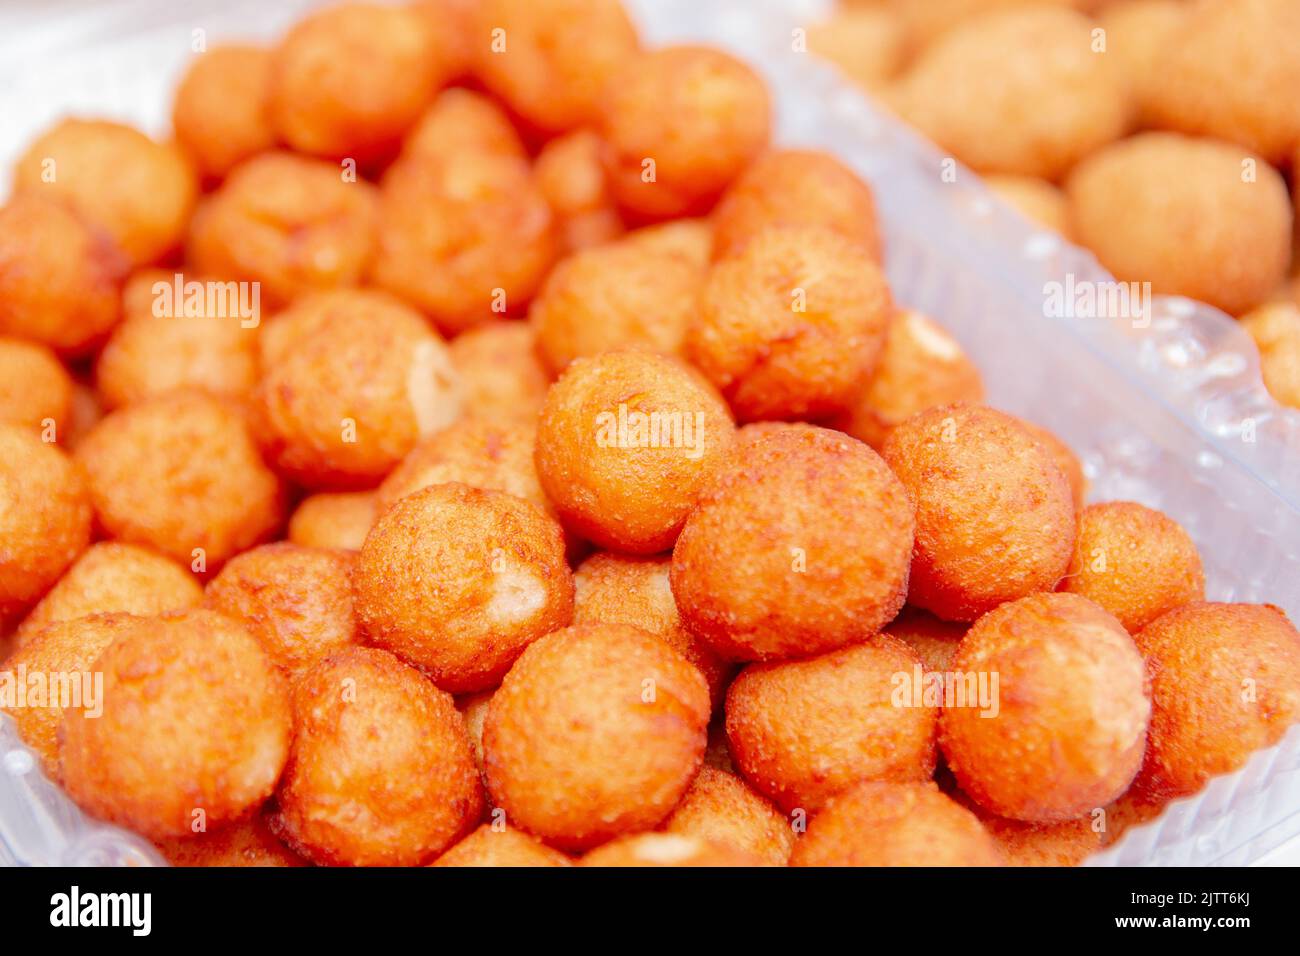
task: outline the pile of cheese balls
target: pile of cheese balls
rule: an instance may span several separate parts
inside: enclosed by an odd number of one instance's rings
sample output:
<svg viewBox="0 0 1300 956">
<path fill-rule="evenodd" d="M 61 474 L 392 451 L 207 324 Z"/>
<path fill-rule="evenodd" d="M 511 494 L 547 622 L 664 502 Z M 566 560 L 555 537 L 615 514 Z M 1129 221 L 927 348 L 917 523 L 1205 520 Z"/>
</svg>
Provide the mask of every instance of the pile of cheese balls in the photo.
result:
<svg viewBox="0 0 1300 956">
<path fill-rule="evenodd" d="M 644 48 L 618 0 L 437 0 L 405 5 L 341 4 L 311 14 L 271 47 L 215 46 L 195 56 L 175 93 L 172 138 L 163 143 L 112 121 L 64 119 L 29 145 L 0 221 L 0 603 L 11 675 L 95 674 L 103 683 L 96 706 L 32 699 L 4 704 L 46 770 L 86 812 L 146 835 L 172 863 L 191 865 L 698 866 L 1071 864 L 1279 738 L 1300 715 L 1300 634 L 1276 607 L 1206 603 L 1201 559 L 1187 533 L 1166 515 L 1130 501 L 1089 504 L 1080 460 L 1049 431 L 984 405 L 980 373 L 940 323 L 892 300 L 870 187 L 832 155 L 770 145 L 770 94 L 750 66 L 708 47 Z"/>
</svg>

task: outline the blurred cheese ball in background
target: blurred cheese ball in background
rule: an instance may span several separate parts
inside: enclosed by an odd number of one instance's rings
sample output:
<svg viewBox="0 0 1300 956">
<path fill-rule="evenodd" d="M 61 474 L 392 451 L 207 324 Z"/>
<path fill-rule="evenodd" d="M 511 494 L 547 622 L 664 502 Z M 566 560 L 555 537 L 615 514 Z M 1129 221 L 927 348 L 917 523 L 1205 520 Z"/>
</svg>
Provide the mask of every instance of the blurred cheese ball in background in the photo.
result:
<svg viewBox="0 0 1300 956">
<path fill-rule="evenodd" d="M 992 174 L 984 178 L 985 184 L 997 197 L 1010 206 L 1025 219 L 1034 224 L 1052 230 L 1068 240 L 1072 238 L 1069 202 L 1064 193 L 1056 186 L 1045 180 L 1030 176 L 1004 175 Z"/>
<path fill-rule="evenodd" d="M 877 88 L 893 78 L 904 67 L 909 51 L 908 27 L 898 14 L 886 8 L 866 6 L 843 6 L 833 11 L 829 19 L 814 24 L 807 29 L 807 42 L 809 50 L 835 64 L 851 80 L 868 90 Z"/>
<path fill-rule="evenodd" d="M 1193 5 L 1181 0 L 1128 0 L 1124 2 L 1107 3 L 1097 14 L 1097 25 L 1105 31 L 1106 53 L 1116 59 L 1127 78 L 1140 119 L 1145 122 L 1152 120 L 1153 104 L 1158 101 L 1170 79 L 1165 69 L 1166 50 L 1181 39 L 1180 29 L 1187 21 Z"/>
<path fill-rule="evenodd" d="M 54 353 L 41 344 L 17 338 L 0 337 L 0 421 L 27 427 L 36 434 L 46 433 L 57 440 L 71 427 L 70 417 L 73 398 L 73 381 Z"/>
<path fill-rule="evenodd" d="M 538 353 L 535 330 L 528 323 L 517 321 L 487 322 L 457 335 L 449 345 L 453 365 L 459 372 L 464 392 L 465 415 L 499 423 L 516 420 L 534 425 L 550 383 L 550 376 Z"/>
<path fill-rule="evenodd" d="M 406 133 L 402 145 L 400 159 L 433 159 L 463 151 L 524 158 L 528 153 L 509 117 L 498 103 L 482 93 L 454 86 L 440 92 Z"/>
<path fill-rule="evenodd" d="M 171 119 L 176 138 L 204 179 L 210 181 L 220 180 L 240 162 L 260 152 L 271 149 L 277 140 L 268 109 L 272 56 L 269 50 L 251 46 L 231 44 L 212 47 L 194 57 L 177 87 L 172 105 Z"/>
<path fill-rule="evenodd" d="M 335 548 L 358 551 L 375 520 L 375 496 L 373 492 L 364 492 L 316 493 L 303 499 L 291 516 L 288 529 L 288 540 L 306 547 Z"/>
<path fill-rule="evenodd" d="M 563 247 L 570 251 L 600 244 L 616 237 L 624 231 L 624 225 L 615 204 L 603 164 L 603 144 L 599 136 L 589 129 L 580 129 L 548 141 L 537 155 L 534 169 L 539 187 L 559 219 Z"/>
<path fill-rule="evenodd" d="M 1267 389 L 1282 404 L 1300 409 L 1300 306 L 1286 302 L 1277 302 L 1260 306 L 1242 317 L 1241 324 L 1254 341 L 1259 351 L 1262 376 Z"/>
</svg>

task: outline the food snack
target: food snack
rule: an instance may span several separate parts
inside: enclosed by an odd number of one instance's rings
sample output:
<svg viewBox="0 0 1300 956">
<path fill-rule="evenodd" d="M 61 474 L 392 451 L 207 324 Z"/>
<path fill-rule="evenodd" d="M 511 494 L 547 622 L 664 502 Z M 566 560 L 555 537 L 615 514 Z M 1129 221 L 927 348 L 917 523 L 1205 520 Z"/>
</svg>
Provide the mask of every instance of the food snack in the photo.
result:
<svg viewBox="0 0 1300 956">
<path fill-rule="evenodd" d="M 289 520 L 288 539 L 294 543 L 307 547 L 359 550 L 374 522 L 375 505 L 373 492 L 324 493 L 309 495 L 298 506 Z"/>
<path fill-rule="evenodd" d="M 1294 303 L 1283 302 L 1264 305 L 1242 317 L 1241 324 L 1255 342 L 1260 354 L 1260 365 L 1265 385 L 1272 396 L 1283 405 L 1300 408 L 1300 298 Z"/>
<path fill-rule="evenodd" d="M 603 143 L 591 129 L 580 129 L 548 141 L 537 156 L 534 169 L 540 189 L 559 219 L 564 249 L 571 251 L 606 242 L 622 234 L 624 226 L 613 199 L 602 160 Z"/>
<path fill-rule="evenodd" d="M 49 349 L 37 343 L 15 338 L 0 338 L 0 422 L 24 426 L 39 434 L 46 433 L 58 439 L 71 424 L 70 417 L 73 396 L 73 382 L 65 368 Z"/>
<path fill-rule="evenodd" d="M 1068 239 L 1072 238 L 1071 214 L 1068 199 L 1059 187 L 1045 180 L 1030 176 L 1004 175 L 990 175 L 985 177 L 985 185 L 1001 200 L 1010 206 L 1026 220 L 1051 230 Z"/>
<path fill-rule="evenodd" d="M 263 810 L 249 819 L 230 824 L 212 831 L 159 841 L 157 847 L 171 865 L 177 867 L 302 867 L 307 863 L 291 850 L 271 831 L 267 813 Z"/>
<path fill-rule="evenodd" d="M 903 68 L 909 53 L 909 37 L 905 24 L 893 11 L 871 6 L 840 6 L 828 20 L 808 28 L 807 43 L 811 51 L 835 64 L 854 82 L 868 90 L 881 88 Z"/>
<path fill-rule="evenodd" d="M 535 332 L 528 323 L 519 321 L 487 322 L 460 334 L 449 345 L 453 364 L 459 373 L 464 390 L 465 415 L 499 423 L 514 419 L 534 425 L 550 383 L 550 375 L 537 353 Z"/>
<path fill-rule="evenodd" d="M 478 152 L 523 158 L 527 155 L 524 145 L 506 113 L 495 101 L 480 93 L 460 87 L 452 87 L 440 92 L 404 137 L 401 155 L 403 159 L 435 159 L 460 152 Z"/>
<path fill-rule="evenodd" d="M 895 638 L 906 644 L 918 655 L 925 670 L 943 673 L 950 671 L 959 644 L 969 628 L 965 623 L 943 621 L 926 611 L 908 606 L 889 625 L 883 633 Z"/>
<path fill-rule="evenodd" d="M 497 829 L 491 824 L 483 824 L 472 833 L 453 846 L 430 865 L 437 867 L 560 867 L 572 865 L 572 861 L 562 853 L 547 846 L 535 838 L 509 827 Z"/>
<path fill-rule="evenodd" d="M 785 866 L 797 837 L 790 821 L 774 806 L 752 790 L 734 774 L 707 765 L 702 768 L 676 808 L 663 824 L 663 829 L 669 833 L 688 835 L 750 854 L 769 866 Z"/>
<path fill-rule="evenodd" d="M 177 140 L 205 179 L 220 180 L 242 161 L 256 154 L 273 148 L 276 138 L 268 110 L 272 55 L 268 50 L 255 46 L 232 44 L 211 47 L 194 58 L 177 87 L 172 107 L 172 123 Z"/>
<path fill-rule="evenodd" d="M 1020 426 L 1030 433 L 1047 452 L 1066 478 L 1070 488 L 1076 512 L 1081 511 L 1084 507 L 1089 485 L 1083 463 L 1074 450 L 1050 430 L 1033 422 L 1023 419 L 1018 419 Z"/>
<path fill-rule="evenodd" d="M 585 867 L 743 867 L 763 865 L 760 859 L 730 846 L 693 836 L 675 833 L 643 833 L 616 839 L 587 853 L 579 864 Z"/>
</svg>

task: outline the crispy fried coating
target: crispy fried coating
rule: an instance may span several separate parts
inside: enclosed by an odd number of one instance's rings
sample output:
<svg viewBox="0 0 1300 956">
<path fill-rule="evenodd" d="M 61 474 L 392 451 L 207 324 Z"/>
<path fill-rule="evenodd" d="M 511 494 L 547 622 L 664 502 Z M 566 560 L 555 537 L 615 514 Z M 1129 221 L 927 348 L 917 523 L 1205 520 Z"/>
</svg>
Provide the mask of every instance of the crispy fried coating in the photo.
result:
<svg viewBox="0 0 1300 956">
<path fill-rule="evenodd" d="M 242 44 L 229 44 L 212 47 L 194 57 L 176 88 L 171 117 L 177 141 L 189 156 L 201 175 L 208 180 L 221 180 L 241 161 L 275 146 L 276 135 L 271 123 L 269 107 L 272 54 L 268 49 Z"/>
<path fill-rule="evenodd" d="M 663 825 L 665 832 L 690 836 L 750 854 L 769 866 L 785 866 L 795 843 L 796 836 L 789 820 L 771 803 L 751 789 L 735 774 L 705 765 L 701 770 L 679 804 Z"/>
<path fill-rule="evenodd" d="M 587 853 L 579 863 L 582 867 L 747 867 L 764 865 L 760 858 L 727 844 L 707 840 L 695 835 L 679 833 L 640 833 L 615 839 Z"/>
<path fill-rule="evenodd" d="M 306 547 L 359 550 L 375 519 L 375 492 L 362 492 L 319 493 L 311 495 L 301 501 L 289 521 L 288 540 Z"/>
<path fill-rule="evenodd" d="M 573 865 L 572 861 L 564 854 L 547 846 L 535 838 L 515 828 L 494 829 L 493 824 L 483 824 L 472 833 L 453 846 L 430 865 L 440 867 L 562 867 Z"/>
<path fill-rule="evenodd" d="M 460 373 L 464 389 L 464 407 L 467 415 L 498 423 L 514 420 L 524 421 L 535 426 L 551 378 L 537 351 L 535 331 L 528 323 L 517 321 L 488 322 L 459 334 L 449 345 L 453 364 Z"/>
</svg>

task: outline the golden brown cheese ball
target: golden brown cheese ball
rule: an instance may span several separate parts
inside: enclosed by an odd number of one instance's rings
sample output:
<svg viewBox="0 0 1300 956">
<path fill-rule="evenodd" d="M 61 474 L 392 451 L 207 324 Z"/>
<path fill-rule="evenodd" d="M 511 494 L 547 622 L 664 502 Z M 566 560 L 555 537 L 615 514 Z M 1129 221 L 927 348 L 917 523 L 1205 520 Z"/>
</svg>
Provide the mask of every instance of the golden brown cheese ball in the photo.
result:
<svg viewBox="0 0 1300 956">
<path fill-rule="evenodd" d="M 713 212 L 715 258 L 723 258 L 737 254 L 764 228 L 775 225 L 824 227 L 861 243 L 871 256 L 879 260 L 882 250 L 872 189 L 851 169 L 831 154 L 816 150 L 780 149 L 763 154 L 743 171 L 729 188 Z"/>
<path fill-rule="evenodd" d="M 302 293 L 358 284 L 375 250 L 378 209 L 376 187 L 362 180 L 348 180 L 348 171 L 335 164 L 278 151 L 259 155 L 235 167 L 220 188 L 201 203 L 192 220 L 186 253 L 195 270 L 220 279 L 259 282 L 264 306 L 283 305 Z"/>
<path fill-rule="evenodd" d="M 1019 419 L 1019 424 L 1034 437 L 1047 452 L 1066 478 L 1070 488 L 1076 512 L 1081 511 L 1084 507 L 1089 485 L 1082 461 L 1069 445 L 1059 438 L 1055 433 L 1044 427 L 1024 419 Z"/>
<path fill-rule="evenodd" d="M 483 824 L 472 833 L 453 846 L 430 865 L 436 867 L 564 867 L 573 865 L 571 860 L 562 853 L 547 846 L 535 838 L 509 826 L 496 830 L 492 824 Z"/>
<path fill-rule="evenodd" d="M 1025 220 L 1055 232 L 1067 239 L 1072 238 L 1069 201 L 1060 188 L 1045 180 L 1030 176 L 1002 175 L 991 175 L 984 178 L 985 185 L 1003 202 L 1010 206 Z"/>
<path fill-rule="evenodd" d="M 908 56 L 908 37 L 905 23 L 891 10 L 873 7 L 849 7 L 836 10 L 828 20 L 814 25 L 807 30 L 807 46 L 815 54 L 830 61 L 851 80 L 867 90 L 877 89 L 900 72 Z"/>
<path fill-rule="evenodd" d="M 333 158 L 352 158 L 363 164 L 388 156 L 449 74 L 450 66 L 440 61 L 433 21 L 411 7 L 344 2 L 313 13 L 294 24 L 271 55 L 268 108 L 273 128 L 280 138 L 298 152 Z"/>
<path fill-rule="evenodd" d="M 711 218 L 682 218 L 638 228 L 628 232 L 624 238 L 625 245 L 634 245 L 648 255 L 669 255 L 679 257 L 701 268 L 707 267 L 712 260 L 713 236 L 713 226 Z"/>
<path fill-rule="evenodd" d="M 1094 810 L 1085 816 L 1055 824 L 1029 823 L 1000 817 L 985 810 L 958 789 L 947 794 L 976 816 L 996 842 L 1007 865 L 1021 867 L 1065 867 L 1076 866 L 1101 849 L 1105 827 L 1104 810 Z"/>
<path fill-rule="evenodd" d="M 757 660 L 809 656 L 863 640 L 876 633 L 898 613 L 905 598 L 912 547 L 913 518 L 905 490 L 876 453 L 853 438 L 811 425 L 770 423 L 743 427 L 735 448 L 705 487 L 674 548 L 670 581 L 685 628 L 728 659 Z"/>
<path fill-rule="evenodd" d="M 978 620 L 960 643 L 953 665 L 966 696 L 940 710 L 940 741 L 947 763 L 963 791 L 991 813 L 1027 822 L 1058 823 L 1087 814 L 1117 798 L 1129 786 L 1141 763 L 1152 704 L 1140 653 L 1116 619 L 1086 598 L 1071 594 L 1036 594 L 1002 605 Z M 979 700 L 972 699 L 971 684 L 979 681 Z"/>
<path fill-rule="evenodd" d="M 734 426 L 725 404 L 699 375 L 677 359 L 640 351 L 616 351 L 574 361 L 549 391 L 537 428 L 536 463 L 540 483 L 568 528 L 605 549 L 650 555 L 671 548 L 708 474 L 715 468 L 734 438 Z"/>
<path fill-rule="evenodd" d="M 796 839 L 791 822 L 772 804 L 752 790 L 734 774 L 706 765 L 701 770 L 679 804 L 662 826 L 666 832 L 694 837 L 750 854 L 769 866 L 785 866 Z"/>
<path fill-rule="evenodd" d="M 449 336 L 504 313 L 519 314 L 539 287 L 559 250 L 554 217 L 525 159 L 503 154 L 455 150 L 436 158 L 405 159 L 391 167 L 383 179 L 378 250 L 370 276 L 374 282 L 419 307 Z"/>
<path fill-rule="evenodd" d="M 460 373 L 464 390 L 464 408 L 466 415 L 496 422 L 516 420 L 534 424 L 550 383 L 550 376 L 536 349 L 536 333 L 528 323 L 520 321 L 489 322 L 458 335 L 449 345 L 453 364 Z"/>
<path fill-rule="evenodd" d="M 943 621 L 926 611 L 908 606 L 899 615 L 886 629 L 884 633 L 905 643 L 916 653 L 926 671 L 943 672 L 951 671 L 958 645 L 968 629 L 966 624 Z"/>
<path fill-rule="evenodd" d="M 759 154 L 769 140 L 772 108 L 764 83 L 748 66 L 719 50 L 696 46 L 671 46 L 625 58 L 605 90 L 598 129 L 607 144 L 606 165 L 616 200 L 625 211 L 638 218 L 654 220 L 704 213 L 732 180 Z"/>
<path fill-rule="evenodd" d="M 474 16 L 479 0 L 413 0 L 412 8 L 426 17 L 432 24 L 433 38 L 438 50 L 437 57 L 446 67 L 448 77 L 454 79 L 462 77 L 471 67 L 473 58 L 473 49 L 477 39 L 474 27 Z"/>
<path fill-rule="evenodd" d="M 911 695 L 900 697 L 896 692 L 901 678 L 911 684 L 920 673 L 921 659 L 903 642 L 884 634 L 821 656 L 799 660 L 753 664 L 744 669 L 729 688 L 726 703 L 726 728 L 733 761 L 750 784 L 785 810 L 816 812 L 835 794 L 864 779 L 907 782 L 929 780 L 935 769 L 937 708 L 923 696 L 923 687 L 913 686 Z"/>
<path fill-rule="evenodd" d="M 821 418 L 847 410 L 859 383 L 875 366 L 884 347 L 892 309 L 891 294 L 884 276 L 866 247 L 827 229 L 809 226 L 771 226 L 757 233 L 738 255 L 716 262 L 709 274 L 694 321 L 687 328 L 684 353 L 722 393 L 740 421 Z"/>
<path fill-rule="evenodd" d="M 460 151 L 489 153 L 522 158 L 527 155 L 524 145 L 509 118 L 497 103 L 487 96 L 472 90 L 456 87 L 440 92 L 403 139 L 402 158 L 428 158 L 433 159 Z"/>
<path fill-rule="evenodd" d="M 148 548 L 117 542 L 97 542 L 85 550 L 23 620 L 17 634 L 20 645 L 47 624 L 71 620 L 96 613 L 121 612 L 143 617 L 154 616 L 171 611 L 181 611 L 197 606 L 203 598 L 203 589 L 187 568 Z"/>
<path fill-rule="evenodd" d="M 103 674 L 102 714 L 87 707 L 64 715 L 62 757 L 63 779 L 69 794 L 89 813 L 156 839 L 187 835 L 198 821 L 210 829 L 241 818 L 269 797 L 286 762 L 292 727 L 290 703 L 284 681 L 257 642 L 241 624 L 213 611 L 193 610 L 174 615 L 137 620 L 102 652 L 93 667 Z"/>
<path fill-rule="evenodd" d="M 422 671 L 439 687 L 457 694 L 494 687 L 528 643 L 572 621 L 573 587 L 560 526 L 535 506 L 510 494 L 449 483 L 434 485 L 401 499 L 381 515 L 360 551 L 353 575 L 356 612 L 368 641 L 393 652 Z"/>
<path fill-rule="evenodd" d="M 933 783 L 894 783 L 865 782 L 831 800 L 811 821 L 807 832 L 796 844 L 789 863 L 793 866 L 998 866 L 1004 863 L 997 845 L 974 815 L 938 791 Z"/>
<path fill-rule="evenodd" d="M 6 337 L 0 339 L 0 422 L 24 426 L 38 433 L 61 439 L 69 427 L 73 388 L 73 381 L 64 366 L 50 350 L 39 343 Z"/>
<path fill-rule="evenodd" d="M 1125 133 L 1130 117 L 1129 92 L 1119 63 L 1093 50 L 1092 24 L 1084 17 L 1069 10 L 1015 9 L 974 19 L 955 29 L 925 51 L 901 81 L 895 103 L 904 119 L 977 172 L 1022 174 L 1055 181 L 1077 161 Z"/>
<path fill-rule="evenodd" d="M 649 254 L 637 245 L 615 242 L 576 252 L 556 265 L 529 308 L 529 321 L 535 330 L 539 352 L 553 372 L 560 373 L 575 359 L 617 349 L 636 348 L 668 354 L 680 353 L 688 325 L 697 312 L 706 272 L 679 257 Z"/>
<path fill-rule="evenodd" d="M 307 547 L 359 550 L 375 519 L 374 492 L 359 492 L 321 493 L 313 494 L 302 500 L 290 518 L 287 538 L 294 543 Z"/>
<path fill-rule="evenodd" d="M 1275 399 L 1283 405 L 1300 408 L 1300 308 L 1296 304 L 1283 302 L 1265 305 L 1243 316 L 1241 324 L 1254 341 L 1259 351 L 1261 368 L 1264 384 Z"/>
<path fill-rule="evenodd" d="M 714 710 L 720 703 L 734 669 L 706 644 L 687 633 L 681 624 L 669 581 L 671 560 L 668 556 L 639 557 L 599 551 L 585 559 L 574 573 L 575 593 L 573 624 L 606 623 L 634 626 L 660 637 L 699 669 L 707 681 Z"/>
<path fill-rule="evenodd" d="M 534 170 L 541 191 L 559 218 L 564 248 L 568 250 L 581 249 L 610 240 L 622 233 L 624 227 L 611 193 L 602 160 L 603 143 L 592 130 L 580 129 L 549 141 L 538 154 Z"/>
<path fill-rule="evenodd" d="M 157 843 L 157 848 L 168 862 L 174 867 L 301 867 L 308 864 L 271 832 L 267 810 L 263 809 L 249 819 L 229 824 L 220 828 L 178 838 L 162 840 Z"/>
<path fill-rule="evenodd" d="M 1128 0 L 1128 2 L 1110 3 L 1097 14 L 1097 26 L 1105 31 L 1106 55 L 1116 58 L 1128 81 L 1141 118 L 1145 123 L 1153 118 L 1153 104 L 1162 97 L 1161 89 L 1171 80 L 1161 65 L 1167 49 L 1178 40 L 1179 32 L 1187 21 L 1192 5 L 1180 0 Z"/>
<path fill-rule="evenodd" d="M 490 794 L 509 820 L 565 851 L 584 850 L 621 835 L 658 825 L 684 794 L 700 766 L 705 747 L 709 708 L 707 684 L 697 669 L 659 638 L 626 625 L 594 624 L 575 626 L 551 633 L 527 647 L 489 703 L 483 741 Z"/>
<path fill-rule="evenodd" d="M 283 492 L 279 478 L 264 464 L 244 417 L 238 410 L 204 394 L 177 391 L 112 412 L 85 437 L 76 449 L 76 458 L 86 475 L 98 523 L 108 535 L 130 543 L 148 545 L 192 568 L 198 560 L 208 571 L 216 570 L 226 559 L 270 536 L 282 520 Z"/>
<path fill-rule="evenodd" d="M 1117 501 L 1091 505 L 1080 512 L 1078 539 L 1069 569 L 1058 590 L 1081 595 L 1113 614 L 1132 635 L 1165 613 L 1183 605 L 1204 599 L 1205 583 L 1201 559 L 1190 536 L 1177 522 L 1160 512 L 1133 502 Z"/>
<path fill-rule="evenodd" d="M 231 44 L 216 46 L 195 55 L 176 89 L 171 116 L 176 139 L 206 180 L 220 180 L 242 161 L 275 145 L 276 137 L 271 124 L 268 106 L 272 59 L 270 51 L 254 46 Z"/>
<path fill-rule="evenodd" d="M 473 56 L 475 76 L 528 124 L 545 133 L 558 133 L 592 122 L 596 118 L 599 98 L 609 79 L 635 54 L 638 46 L 637 34 L 620 0 L 482 0 L 474 18 Z"/>
<path fill-rule="evenodd" d="M 1212 777 L 1238 769 L 1252 753 L 1275 744 L 1300 716 L 1300 634 L 1282 611 L 1269 605 L 1197 603 L 1173 610 L 1146 627 L 1135 638 L 1146 660 L 1152 688 L 1152 715 L 1145 760 L 1133 790 L 1152 798 L 1180 797 L 1197 791 Z"/>
<path fill-rule="evenodd" d="M 330 654 L 305 673 L 294 685 L 294 745 L 277 794 L 279 810 L 271 826 L 296 851 L 318 865 L 409 866 L 428 861 L 470 830 L 482 815 L 483 797 L 464 725 L 451 698 L 387 652 L 371 648 L 351 648 Z"/>
<path fill-rule="evenodd" d="M 52 444 L 44 442 L 27 427 L 0 423 L 0 557 L 0 618 L 22 611 L 42 596 L 89 543 L 93 513 L 85 481 L 71 459 Z"/>
<path fill-rule="evenodd" d="M 32 701 L 30 688 L 22 706 L 4 709 L 14 718 L 17 730 L 23 741 L 37 753 L 48 775 L 57 780 L 59 776 L 60 748 L 58 732 L 64 716 L 63 699 L 55 681 L 74 681 L 80 683 L 72 700 L 94 706 L 93 666 L 100 653 L 122 634 L 128 632 L 138 619 L 128 614 L 98 614 L 46 624 L 33 632 L 4 663 L 4 670 L 11 675 L 25 675 L 29 688 L 32 677 L 39 676 L 49 688 L 49 694 Z"/>
<path fill-rule="evenodd" d="M 135 265 L 150 263 L 179 247 L 198 194 L 197 174 L 177 146 L 155 142 L 137 130 L 115 122 L 66 118 L 36 139 L 17 162 L 14 172 L 15 192 L 34 192 L 66 201 L 90 222 L 105 230 Z"/>
<path fill-rule="evenodd" d="M 30 193 L 16 196 L 0 209 L 0 333 L 34 340 L 67 355 L 80 355 L 96 347 L 120 316 L 119 286 L 129 264 L 105 231 L 91 225 L 56 199 Z"/>
<path fill-rule="evenodd" d="M 908 601 L 946 620 L 971 621 L 1000 604 L 1034 592 L 1053 590 L 1066 572 L 1076 537 L 1075 509 L 1069 484 L 1046 449 L 1013 417 L 983 406 L 958 404 L 928 409 L 896 427 L 885 440 L 881 455 L 907 490 L 916 514 L 916 536 Z"/>
<path fill-rule="evenodd" d="M 833 419 L 831 424 L 879 450 L 892 429 L 913 415 L 932 407 L 959 402 L 980 402 L 984 395 L 982 379 L 978 369 L 955 339 L 937 323 L 913 309 L 895 312 L 889 323 L 884 347 L 874 368 L 858 382 L 847 411 Z"/>
<path fill-rule="evenodd" d="M 765 865 L 761 859 L 736 847 L 708 840 L 695 835 L 678 833 L 643 833 L 618 838 L 587 853 L 580 862 L 580 866 L 609 868 L 614 867 L 749 867 Z"/>
<path fill-rule="evenodd" d="M 261 435 L 269 459 L 284 473 L 309 488 L 355 488 L 375 485 L 421 440 L 456 420 L 461 414 L 460 380 L 444 343 L 417 312 L 388 295 L 370 290 L 342 290 L 308 297 L 278 317 L 264 335 L 263 374 L 254 396 Z"/>
<path fill-rule="evenodd" d="M 259 642 L 273 662 L 293 679 L 328 654 L 360 641 L 354 612 L 351 580 L 354 555 L 348 552 L 303 547 L 284 541 L 248 550 L 231 559 L 205 587 L 205 605 L 241 621 Z"/>
<path fill-rule="evenodd" d="M 1080 164 L 1067 183 L 1077 238 L 1121 281 L 1151 282 L 1151 292 L 1196 298 L 1236 315 L 1264 301 L 1283 280 L 1290 260 L 1292 212 L 1283 178 L 1268 163 L 1236 146 L 1169 133 L 1144 133 L 1101 150 Z"/>
</svg>

